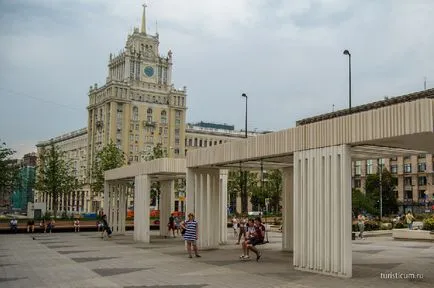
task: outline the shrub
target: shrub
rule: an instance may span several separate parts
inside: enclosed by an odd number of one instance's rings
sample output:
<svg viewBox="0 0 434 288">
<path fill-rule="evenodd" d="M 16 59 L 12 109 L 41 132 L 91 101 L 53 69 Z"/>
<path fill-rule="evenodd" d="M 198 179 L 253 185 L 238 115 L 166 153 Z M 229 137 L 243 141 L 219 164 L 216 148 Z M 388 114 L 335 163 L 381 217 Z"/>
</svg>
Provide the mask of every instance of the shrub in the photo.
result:
<svg viewBox="0 0 434 288">
<path fill-rule="evenodd" d="M 423 222 L 423 228 L 421 229 L 425 230 L 434 231 L 434 216 L 433 216 L 429 218 L 426 218 Z"/>
<path fill-rule="evenodd" d="M 378 222 L 371 220 L 369 220 L 365 222 L 365 231 L 370 231 L 379 230 L 380 228 L 380 224 Z"/>
<path fill-rule="evenodd" d="M 398 229 L 407 228 L 407 224 L 404 224 L 403 222 L 400 222 L 396 223 L 396 224 L 394 228 Z"/>
</svg>

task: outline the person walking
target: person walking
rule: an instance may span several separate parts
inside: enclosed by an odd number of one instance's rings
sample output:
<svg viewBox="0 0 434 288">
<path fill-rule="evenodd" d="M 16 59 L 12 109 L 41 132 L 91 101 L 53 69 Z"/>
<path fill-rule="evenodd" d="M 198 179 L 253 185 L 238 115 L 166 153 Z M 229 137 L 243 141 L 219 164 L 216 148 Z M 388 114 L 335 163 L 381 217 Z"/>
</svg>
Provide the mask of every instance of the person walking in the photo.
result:
<svg viewBox="0 0 434 288">
<path fill-rule="evenodd" d="M 359 229 L 360 233 L 359 231 L 359 237 L 357 238 L 361 239 L 365 239 L 363 235 L 364 230 L 365 226 L 365 218 L 363 214 L 361 212 L 358 216 L 358 225 Z"/>
<path fill-rule="evenodd" d="M 198 224 L 194 217 L 194 213 L 189 213 L 188 216 L 188 220 L 181 224 L 181 228 L 185 230 L 183 237 L 187 244 L 188 257 L 192 259 L 192 248 L 194 252 L 196 257 L 201 257 L 198 252 L 197 244 L 198 236 Z"/>
<path fill-rule="evenodd" d="M 241 237 L 245 237 L 243 239 L 247 238 L 246 237 L 246 226 L 247 222 L 246 217 L 245 215 L 242 215 L 239 222 L 239 227 L 238 242 L 235 244 L 239 245 L 240 243 Z"/>
<path fill-rule="evenodd" d="M 408 211 L 405 217 L 406 221 L 406 222 L 408 225 L 409 230 L 412 230 L 413 228 L 413 223 L 415 219 L 411 212 L 409 211 Z"/>
</svg>

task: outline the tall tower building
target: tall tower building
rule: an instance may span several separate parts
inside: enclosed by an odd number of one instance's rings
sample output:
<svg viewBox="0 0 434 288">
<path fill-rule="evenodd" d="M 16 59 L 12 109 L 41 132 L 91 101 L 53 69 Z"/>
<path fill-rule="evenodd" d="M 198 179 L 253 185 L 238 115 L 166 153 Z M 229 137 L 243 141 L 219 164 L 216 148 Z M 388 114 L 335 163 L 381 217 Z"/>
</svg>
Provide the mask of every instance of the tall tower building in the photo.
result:
<svg viewBox="0 0 434 288">
<path fill-rule="evenodd" d="M 135 28 L 132 34 L 128 35 L 125 48 L 116 55 L 110 54 L 106 82 L 102 87 L 91 86 L 89 91 L 88 122 L 88 163 L 90 171 L 97 152 L 112 140 L 126 154 L 129 163 L 138 162 L 159 143 L 169 157 L 180 158 L 185 157 L 186 87 L 182 89 L 175 89 L 172 83 L 172 53 L 170 49 L 165 56 L 159 56 L 159 35 L 150 35 L 146 30 L 146 5 L 143 5 L 143 14 L 141 24 L 141 29 Z"/>
</svg>

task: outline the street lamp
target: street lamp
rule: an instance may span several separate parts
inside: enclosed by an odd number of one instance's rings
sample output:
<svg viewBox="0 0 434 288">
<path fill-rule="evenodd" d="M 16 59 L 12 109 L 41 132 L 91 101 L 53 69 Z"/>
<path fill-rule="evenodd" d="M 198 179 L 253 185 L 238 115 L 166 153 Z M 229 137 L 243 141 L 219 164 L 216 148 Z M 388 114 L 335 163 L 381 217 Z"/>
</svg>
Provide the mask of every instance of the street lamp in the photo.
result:
<svg viewBox="0 0 434 288">
<path fill-rule="evenodd" d="M 382 180 L 383 164 L 382 161 L 383 161 L 382 159 L 378 159 L 378 165 L 380 169 L 379 170 L 379 178 L 380 186 L 379 184 L 380 200 L 380 220 L 382 219 L 383 213 L 383 194 L 382 196 L 383 192 L 382 185 L 383 185 Z"/>
<path fill-rule="evenodd" d="M 245 106 L 246 104 L 245 113 L 245 138 L 247 138 L 247 117 L 248 113 L 247 115 L 248 108 L 247 110 L 248 104 L 248 97 L 244 92 L 241 96 L 245 98 L 246 99 Z"/>
<path fill-rule="evenodd" d="M 352 91 L 351 86 L 351 52 L 350 54 L 349 50 L 344 50 L 343 54 L 349 56 L 349 109 L 351 112 L 351 89 Z"/>
<path fill-rule="evenodd" d="M 246 204 L 248 200 L 247 193 L 247 171 L 243 171 L 245 172 L 241 174 L 243 176 L 244 180 L 243 191 L 241 199 L 242 201 L 242 212 L 243 212 L 247 213 L 247 209 L 245 212 L 244 210 L 248 208 L 247 207 L 248 205 Z M 245 98 L 245 122 L 245 138 L 249 137 L 248 136 L 247 131 L 247 127 L 248 103 L 248 95 L 247 97 L 246 93 L 242 93 L 242 95 L 241 96 Z"/>
</svg>

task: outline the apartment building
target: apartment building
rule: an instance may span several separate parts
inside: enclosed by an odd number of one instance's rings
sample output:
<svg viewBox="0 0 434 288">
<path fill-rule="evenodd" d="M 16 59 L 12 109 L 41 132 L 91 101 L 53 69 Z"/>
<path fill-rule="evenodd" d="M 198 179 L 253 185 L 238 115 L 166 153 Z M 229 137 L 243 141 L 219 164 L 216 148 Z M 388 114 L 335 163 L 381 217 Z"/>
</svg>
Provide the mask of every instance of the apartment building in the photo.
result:
<svg viewBox="0 0 434 288">
<path fill-rule="evenodd" d="M 83 185 L 80 190 L 62 195 L 58 203 L 57 211 L 80 212 L 85 212 L 92 211 L 92 206 L 95 207 L 90 194 L 90 190 L 87 179 L 87 175 L 88 167 L 87 162 L 88 140 L 87 128 L 84 128 L 64 134 L 49 140 L 39 142 L 36 146 L 38 155 L 43 154 L 52 144 L 64 153 L 66 160 L 71 162 L 74 174 Z M 42 202 L 47 204 L 46 209 L 49 211 L 53 209 L 53 200 L 51 196 L 42 192 L 36 191 L 34 201 L 36 203 Z M 40 156 L 37 161 L 41 161 Z"/>
<path fill-rule="evenodd" d="M 431 208 L 434 203 L 434 185 L 433 154 L 421 154 L 404 157 L 399 157 L 384 159 L 379 159 L 353 162 L 353 187 L 364 191 L 367 175 L 377 173 L 381 166 L 391 172 L 397 178 L 398 182 L 396 189 L 396 194 L 401 210 L 411 209 L 415 213 L 422 213 Z"/>
</svg>

